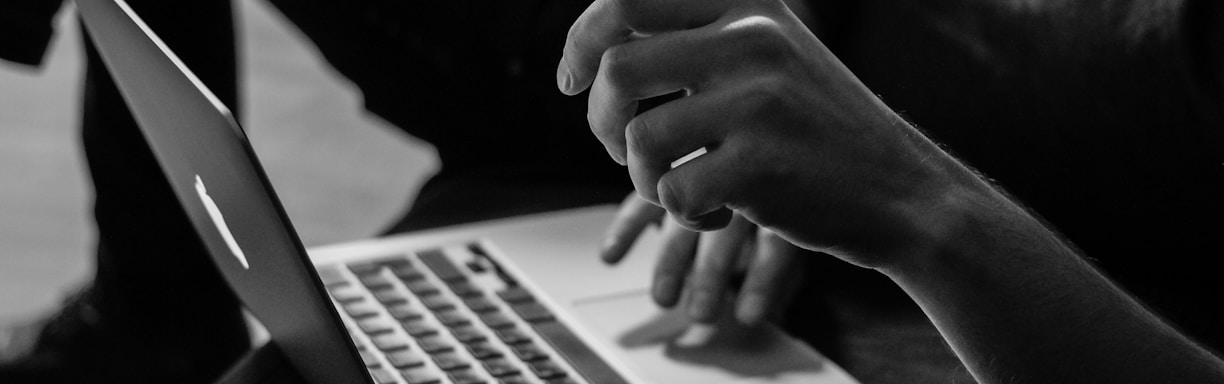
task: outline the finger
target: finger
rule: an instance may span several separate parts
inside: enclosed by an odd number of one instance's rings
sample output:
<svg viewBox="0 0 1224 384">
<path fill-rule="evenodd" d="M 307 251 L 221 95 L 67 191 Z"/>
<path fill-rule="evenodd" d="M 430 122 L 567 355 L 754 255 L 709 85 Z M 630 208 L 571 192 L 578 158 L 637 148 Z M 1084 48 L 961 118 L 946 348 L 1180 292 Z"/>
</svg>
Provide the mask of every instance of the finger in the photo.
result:
<svg viewBox="0 0 1224 384">
<path fill-rule="evenodd" d="M 797 267 L 801 257 L 799 249 L 768 230 L 760 229 L 757 234 L 757 249 L 747 271 L 747 276 L 740 290 L 736 305 L 736 318 L 742 323 L 752 325 L 760 323 L 770 312 L 785 300 L 785 289 L 797 280 L 796 274 L 803 269 Z"/>
<path fill-rule="evenodd" d="M 621 44 L 634 32 L 647 35 L 663 32 L 694 28 L 713 22 L 726 10 L 738 2 L 734 0 L 597 0 L 580 16 L 570 28 L 557 72 L 558 87 L 564 94 L 573 95 L 585 90 L 594 79 L 603 52 L 613 46 Z"/>
<path fill-rule="evenodd" d="M 679 300 L 695 255 L 695 250 L 699 234 L 685 229 L 669 218 L 664 218 L 661 234 L 663 242 L 655 269 L 652 290 L 652 295 L 654 299 L 660 306 L 669 308 L 675 305 Z"/>
<path fill-rule="evenodd" d="M 659 177 L 656 185 L 659 202 L 680 225 L 695 231 L 708 231 L 726 227 L 731 219 L 731 212 L 727 205 L 733 203 L 733 198 L 739 195 L 741 189 L 751 184 L 743 169 L 746 155 L 742 154 L 743 150 L 733 142 L 725 142 L 707 153 L 671 170 Z"/>
<path fill-rule="evenodd" d="M 657 185 L 661 176 L 670 171 L 675 161 L 702 148 L 713 152 L 735 123 L 730 106 L 736 103 L 736 94 L 725 89 L 695 94 L 661 105 L 642 114 L 631 120 L 625 132 L 628 151 L 627 163 L 631 178 L 638 193 L 651 202 L 660 204 Z M 682 169 L 701 159 L 699 157 L 677 167 Z"/>
<path fill-rule="evenodd" d="M 698 243 L 697 255 L 689 281 L 691 299 L 687 311 L 690 317 L 696 321 L 708 323 L 716 320 L 722 308 L 723 298 L 729 291 L 728 287 L 737 260 L 740 254 L 742 242 L 754 233 L 755 226 L 741 216 L 735 216 L 727 227 L 721 230 L 702 234 Z"/>
<path fill-rule="evenodd" d="M 663 209 L 650 203 L 632 192 L 625 198 L 607 231 L 600 252 L 601 258 L 605 263 L 614 264 L 619 262 L 626 254 L 637 238 L 648 225 L 659 221 L 665 212 Z"/>
<path fill-rule="evenodd" d="M 714 77 L 711 73 L 713 68 L 727 68 L 718 64 L 726 54 L 727 48 L 718 46 L 717 27 L 709 26 L 698 29 L 664 33 L 647 38 L 631 41 L 609 48 L 604 52 L 588 98 L 588 117 L 592 131 L 605 146 L 611 157 L 621 164 L 625 164 L 625 128 L 638 110 L 638 101 L 686 90 L 691 94 L 695 91 L 697 84 L 704 83 L 706 78 Z"/>
</svg>

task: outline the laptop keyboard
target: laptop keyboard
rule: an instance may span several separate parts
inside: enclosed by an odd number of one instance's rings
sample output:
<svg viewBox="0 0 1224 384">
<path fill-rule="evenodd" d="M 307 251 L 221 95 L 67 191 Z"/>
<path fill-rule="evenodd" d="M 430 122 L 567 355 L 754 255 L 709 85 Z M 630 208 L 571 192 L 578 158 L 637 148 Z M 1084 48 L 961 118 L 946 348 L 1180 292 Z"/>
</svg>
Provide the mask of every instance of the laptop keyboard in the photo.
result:
<svg viewBox="0 0 1224 384">
<path fill-rule="evenodd" d="M 320 266 L 318 272 L 339 310 L 375 383 L 437 384 L 499 383 L 506 384 L 529 383 L 565 384 L 572 383 L 622 383 L 626 382 L 529 292 L 494 263 L 477 243 L 473 243 L 351 263 L 345 266 Z M 472 260 L 457 264 L 451 260 Z"/>
</svg>

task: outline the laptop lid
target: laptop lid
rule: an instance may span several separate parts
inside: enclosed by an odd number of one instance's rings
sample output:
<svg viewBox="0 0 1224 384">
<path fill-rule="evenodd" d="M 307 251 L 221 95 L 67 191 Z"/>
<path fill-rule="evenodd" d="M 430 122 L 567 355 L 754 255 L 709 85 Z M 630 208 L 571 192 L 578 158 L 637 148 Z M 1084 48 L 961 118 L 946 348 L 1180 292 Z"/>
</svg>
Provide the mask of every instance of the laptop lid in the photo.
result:
<svg viewBox="0 0 1224 384">
<path fill-rule="evenodd" d="M 259 318 L 289 360 L 305 378 L 318 383 L 371 383 L 370 378 L 342 323 L 246 137 L 229 111 L 182 63 L 123 0 L 80 0 L 76 3 L 88 33 L 121 92 L 180 203 L 225 279 L 252 313 Z"/>
</svg>

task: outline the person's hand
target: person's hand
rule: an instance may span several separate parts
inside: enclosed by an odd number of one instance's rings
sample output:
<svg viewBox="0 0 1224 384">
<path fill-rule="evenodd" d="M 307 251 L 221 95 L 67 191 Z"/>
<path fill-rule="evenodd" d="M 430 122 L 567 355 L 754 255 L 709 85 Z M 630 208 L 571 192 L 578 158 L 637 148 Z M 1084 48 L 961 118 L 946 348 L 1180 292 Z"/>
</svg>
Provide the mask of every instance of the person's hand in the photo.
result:
<svg viewBox="0 0 1224 384">
<path fill-rule="evenodd" d="M 725 229 L 700 234 L 687 230 L 665 215 L 665 211 L 632 193 L 625 199 L 607 233 L 601 254 L 604 262 L 617 263 L 625 256 L 636 239 L 647 227 L 662 220 L 660 253 L 652 284 L 652 297 L 661 306 L 670 308 L 678 304 L 682 295 L 688 295 L 684 310 L 693 319 L 700 322 L 712 322 L 724 314 L 725 308 L 734 308 L 734 315 L 741 323 L 752 325 L 759 323 L 776 309 L 785 306 L 793 294 L 793 289 L 802 278 L 802 251 L 767 230 L 763 230 L 737 215 Z M 733 284 L 741 275 L 744 281 L 738 287 Z"/>
<path fill-rule="evenodd" d="M 686 229 L 707 230 L 725 227 L 732 221 L 731 209 L 802 247 L 829 252 L 861 266 L 879 266 L 893 256 L 928 246 L 927 224 L 940 217 L 926 208 L 946 203 L 951 175 L 965 172 L 963 168 L 884 105 L 778 0 L 596 0 L 572 26 L 558 70 L 558 87 L 570 96 L 590 87 L 588 114 L 590 127 L 616 161 L 627 166 L 639 195 L 667 209 Z M 683 90 L 688 95 L 634 116 L 638 101 Z M 706 154 L 674 167 L 673 162 L 701 148 Z"/>
</svg>

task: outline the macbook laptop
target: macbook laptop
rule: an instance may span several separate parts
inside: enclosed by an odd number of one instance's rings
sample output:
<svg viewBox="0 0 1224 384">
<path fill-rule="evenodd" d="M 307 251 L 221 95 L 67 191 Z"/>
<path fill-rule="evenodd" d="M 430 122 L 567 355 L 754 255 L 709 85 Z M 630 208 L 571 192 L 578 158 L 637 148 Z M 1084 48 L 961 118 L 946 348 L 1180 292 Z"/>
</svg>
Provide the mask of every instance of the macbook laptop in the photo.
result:
<svg viewBox="0 0 1224 384">
<path fill-rule="evenodd" d="M 303 378 L 315 383 L 855 383 L 841 369 L 810 348 L 769 326 L 747 328 L 731 323 L 697 327 L 682 314 L 659 309 L 650 301 L 648 289 L 657 241 L 653 232 L 640 239 L 625 263 L 615 267 L 604 266 L 595 254 L 603 229 L 611 221 L 615 207 L 596 207 L 466 225 L 306 250 L 301 244 L 243 131 L 223 104 L 207 90 L 122 0 L 77 0 L 77 5 L 92 38 L 193 225 L 225 279 Z"/>
</svg>

